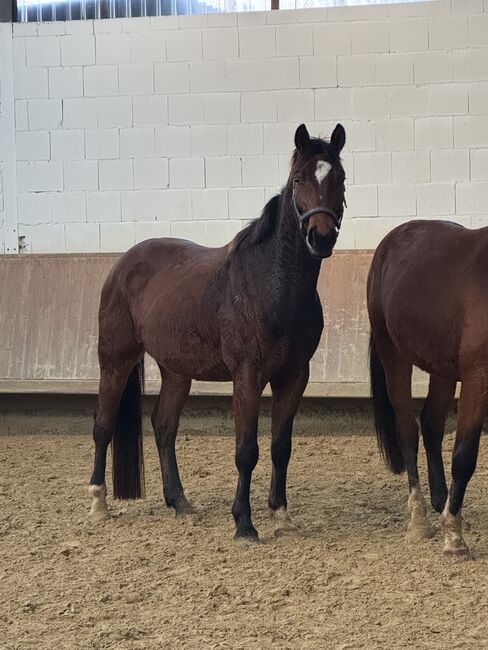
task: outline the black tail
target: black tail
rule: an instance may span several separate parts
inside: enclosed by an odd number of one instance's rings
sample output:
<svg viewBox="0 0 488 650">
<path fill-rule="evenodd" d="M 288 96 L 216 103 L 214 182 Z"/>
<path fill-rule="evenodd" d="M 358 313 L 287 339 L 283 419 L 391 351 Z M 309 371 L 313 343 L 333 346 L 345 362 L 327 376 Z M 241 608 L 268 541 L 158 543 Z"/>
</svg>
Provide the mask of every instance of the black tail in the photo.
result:
<svg viewBox="0 0 488 650">
<path fill-rule="evenodd" d="M 399 474 L 405 471 L 405 462 L 403 454 L 398 442 L 395 425 L 395 413 L 388 394 L 385 374 L 383 366 L 371 335 L 369 348 L 370 364 L 370 377 L 374 411 L 374 416 L 377 439 L 379 448 L 387 466 L 394 474 Z"/>
<path fill-rule="evenodd" d="M 114 497 L 120 499 L 135 499 L 144 497 L 144 474 L 142 420 L 142 401 L 141 396 L 144 386 L 144 364 L 142 359 L 133 369 L 129 377 L 118 409 L 116 429 L 112 440 L 113 478 Z"/>
</svg>

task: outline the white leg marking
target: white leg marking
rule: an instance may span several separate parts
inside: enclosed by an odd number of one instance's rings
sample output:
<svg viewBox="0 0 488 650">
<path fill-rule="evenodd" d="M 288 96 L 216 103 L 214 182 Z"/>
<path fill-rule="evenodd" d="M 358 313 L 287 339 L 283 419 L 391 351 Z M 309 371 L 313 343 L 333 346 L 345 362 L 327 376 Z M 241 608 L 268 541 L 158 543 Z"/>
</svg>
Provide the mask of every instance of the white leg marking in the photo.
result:
<svg viewBox="0 0 488 650">
<path fill-rule="evenodd" d="M 331 164 L 325 161 L 319 160 L 317 163 L 315 174 L 317 180 L 320 185 L 329 172 L 331 168 Z"/>
<path fill-rule="evenodd" d="M 277 523 L 277 527 L 274 532 L 275 536 L 279 537 L 295 533 L 298 530 L 297 527 L 288 513 L 285 507 L 282 506 L 276 510 L 270 509 L 271 516 L 275 519 Z"/>
<path fill-rule="evenodd" d="M 89 485 L 89 493 L 92 498 L 90 513 L 90 517 L 96 521 L 109 518 L 110 516 L 106 500 L 106 485 Z"/>
<path fill-rule="evenodd" d="M 410 514 L 410 519 L 407 536 L 413 540 L 428 538 L 433 535 L 433 531 L 427 519 L 427 509 L 424 497 L 420 486 L 417 486 L 410 491 L 408 502 L 408 510 Z"/>
<path fill-rule="evenodd" d="M 444 510 L 441 516 L 441 523 L 444 534 L 444 544 L 443 553 L 451 555 L 469 555 L 469 549 L 463 538 L 462 531 L 463 519 L 462 521 L 461 511 L 459 511 L 457 515 L 452 515 L 449 511 L 449 496 L 444 509 Z"/>
</svg>

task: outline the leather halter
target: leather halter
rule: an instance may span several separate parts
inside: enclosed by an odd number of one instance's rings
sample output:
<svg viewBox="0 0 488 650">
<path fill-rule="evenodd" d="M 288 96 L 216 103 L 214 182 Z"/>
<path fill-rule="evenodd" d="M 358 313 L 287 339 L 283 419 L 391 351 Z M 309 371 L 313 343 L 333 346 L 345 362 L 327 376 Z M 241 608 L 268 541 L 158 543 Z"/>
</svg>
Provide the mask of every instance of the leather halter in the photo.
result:
<svg viewBox="0 0 488 650">
<path fill-rule="evenodd" d="M 301 227 L 305 221 L 313 215 L 321 213 L 329 216 L 333 219 L 336 229 L 339 230 L 341 226 L 342 216 L 339 218 L 337 214 L 332 210 L 328 208 L 324 207 L 316 207 L 309 210 L 303 213 L 299 212 L 298 206 L 296 202 L 295 192 L 296 182 L 293 183 L 292 202 L 293 206 L 300 225 Z"/>
</svg>

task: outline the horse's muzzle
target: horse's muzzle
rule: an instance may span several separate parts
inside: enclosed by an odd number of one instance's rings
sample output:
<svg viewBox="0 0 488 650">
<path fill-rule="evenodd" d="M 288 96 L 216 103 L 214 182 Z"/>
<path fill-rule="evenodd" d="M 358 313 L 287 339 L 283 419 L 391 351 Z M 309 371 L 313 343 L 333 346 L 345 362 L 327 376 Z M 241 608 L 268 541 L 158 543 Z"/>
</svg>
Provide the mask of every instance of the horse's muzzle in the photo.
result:
<svg viewBox="0 0 488 650">
<path fill-rule="evenodd" d="M 338 230 L 335 228 L 325 235 L 320 234 L 316 226 L 312 226 L 307 233 L 307 244 L 310 252 L 314 257 L 325 258 L 330 257 L 338 237 Z"/>
</svg>

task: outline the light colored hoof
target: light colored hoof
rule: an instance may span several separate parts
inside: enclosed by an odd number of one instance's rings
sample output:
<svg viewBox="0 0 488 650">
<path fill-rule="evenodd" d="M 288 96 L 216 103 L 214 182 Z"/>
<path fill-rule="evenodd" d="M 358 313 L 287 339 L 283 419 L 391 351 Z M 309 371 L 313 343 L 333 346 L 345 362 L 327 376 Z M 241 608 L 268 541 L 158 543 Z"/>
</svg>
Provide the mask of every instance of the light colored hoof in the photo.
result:
<svg viewBox="0 0 488 650">
<path fill-rule="evenodd" d="M 414 521 L 409 523 L 406 535 L 407 540 L 412 542 L 432 538 L 434 535 L 434 530 L 426 519 L 422 521 Z"/>
<path fill-rule="evenodd" d="M 286 509 L 282 507 L 275 510 L 270 509 L 271 517 L 276 521 L 277 525 L 274 534 L 276 538 L 287 536 L 292 536 L 298 534 L 298 528 L 288 513 Z"/>
<path fill-rule="evenodd" d="M 443 551 L 444 555 L 453 556 L 470 557 L 471 555 L 469 548 L 461 535 L 446 532 Z"/>
<path fill-rule="evenodd" d="M 433 536 L 434 532 L 427 518 L 427 509 L 424 497 L 419 486 L 417 486 L 410 491 L 408 502 L 408 509 L 411 518 L 409 523 L 406 536 L 409 541 L 417 541 L 429 538 Z"/>
<path fill-rule="evenodd" d="M 276 528 L 274 532 L 275 537 L 278 538 L 290 536 L 297 536 L 299 532 L 297 527 L 294 524 L 293 526 Z"/>
<path fill-rule="evenodd" d="M 456 515 L 453 515 L 448 511 L 448 502 L 444 511 L 441 516 L 441 523 L 444 534 L 444 543 L 443 554 L 451 556 L 458 556 L 467 558 L 471 557 L 469 548 L 463 538 L 462 531 L 463 523 L 463 519 L 460 512 Z"/>
<path fill-rule="evenodd" d="M 460 555 L 469 557 L 470 553 L 469 548 L 463 538 L 461 530 L 452 530 L 452 522 L 448 523 L 443 522 L 444 534 L 444 546 L 443 551 L 444 555 Z M 451 527 L 448 525 L 451 523 Z"/>
<path fill-rule="evenodd" d="M 94 522 L 100 522 L 105 521 L 111 519 L 111 515 L 107 508 L 105 509 L 95 509 L 92 507 L 89 514 L 90 520 Z"/>
<path fill-rule="evenodd" d="M 97 522 L 103 521 L 111 518 L 106 501 L 106 487 L 104 483 L 103 485 L 89 485 L 89 493 L 92 498 L 92 501 L 89 516 L 92 521 Z"/>
</svg>

